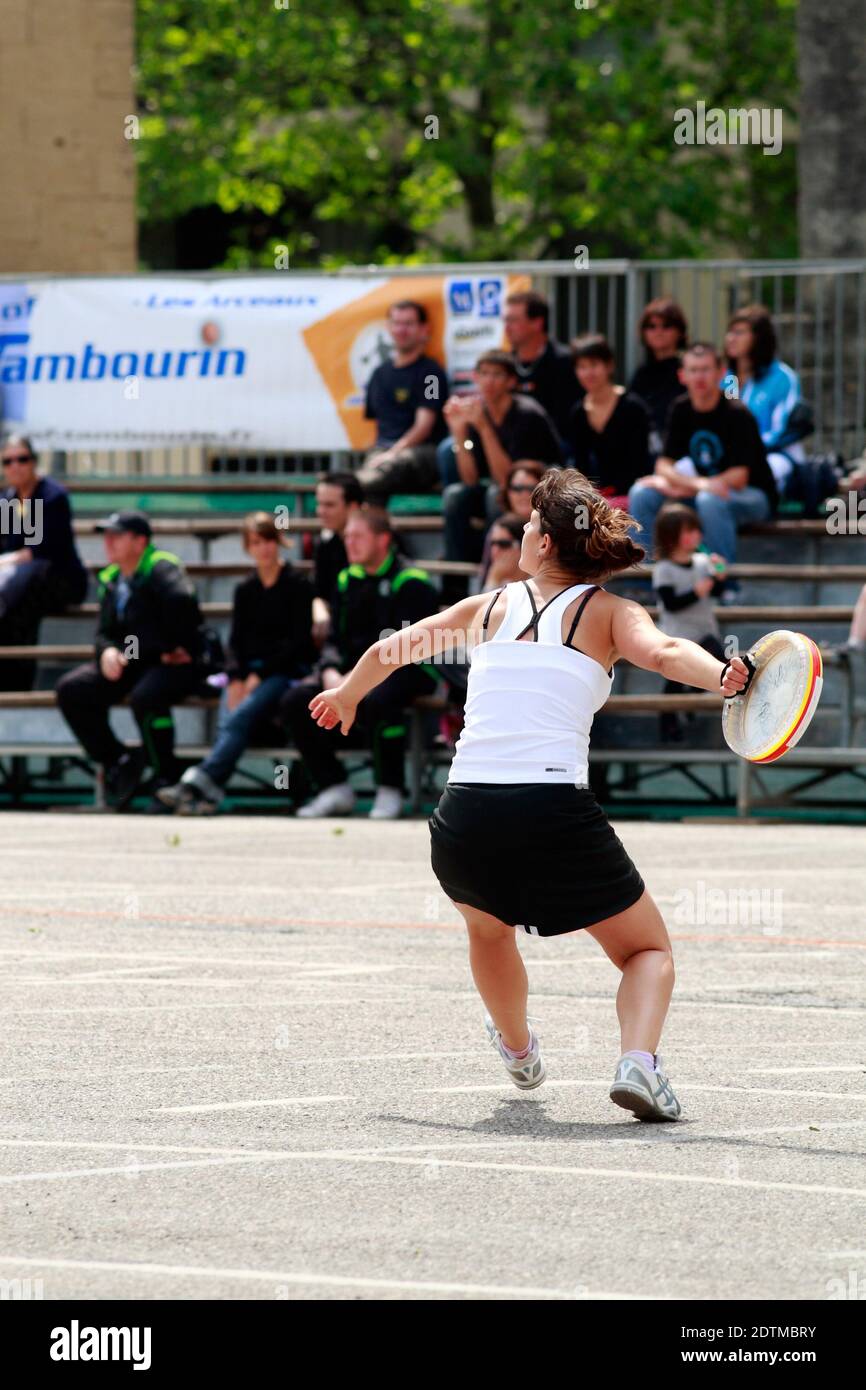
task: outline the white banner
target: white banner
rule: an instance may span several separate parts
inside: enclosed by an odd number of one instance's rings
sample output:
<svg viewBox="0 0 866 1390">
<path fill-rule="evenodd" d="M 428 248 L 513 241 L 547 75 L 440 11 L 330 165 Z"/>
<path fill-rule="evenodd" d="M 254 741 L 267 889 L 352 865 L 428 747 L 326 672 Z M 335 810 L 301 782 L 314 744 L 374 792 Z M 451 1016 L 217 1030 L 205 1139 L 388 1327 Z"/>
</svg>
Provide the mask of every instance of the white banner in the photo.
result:
<svg viewBox="0 0 866 1390">
<path fill-rule="evenodd" d="M 430 315 L 429 354 L 443 362 L 450 376 L 463 376 L 483 348 L 502 345 L 502 302 L 519 281 L 490 274 L 481 276 L 348 278 L 323 276 L 253 275 L 214 280 L 149 277 L 0 283 L 0 410 L 5 430 L 20 429 L 41 449 L 127 450 L 202 445 L 230 451 L 256 449 L 321 451 L 368 447 L 374 438 L 374 426 L 363 419 L 364 388 L 371 372 L 388 354 L 387 307 L 400 298 L 422 301 Z"/>
</svg>

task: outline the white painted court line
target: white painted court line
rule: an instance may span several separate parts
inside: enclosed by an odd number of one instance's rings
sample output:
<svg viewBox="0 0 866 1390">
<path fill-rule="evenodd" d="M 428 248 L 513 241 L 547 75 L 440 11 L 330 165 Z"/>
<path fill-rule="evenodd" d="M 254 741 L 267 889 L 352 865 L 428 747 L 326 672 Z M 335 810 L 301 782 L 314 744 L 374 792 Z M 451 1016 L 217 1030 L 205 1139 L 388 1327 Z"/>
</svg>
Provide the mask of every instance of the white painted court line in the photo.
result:
<svg viewBox="0 0 866 1390">
<path fill-rule="evenodd" d="M 323 969 L 297 970 L 283 975 L 249 976 L 237 979 L 226 979 L 218 976 L 155 978 L 150 980 L 137 971 L 120 971 L 111 975 L 96 973 L 69 977 L 45 976 L 6 976 L 3 988 L 10 989 L 17 986 L 44 986 L 75 987 L 82 984 L 142 987 L 149 985 L 162 986 L 229 988 L 240 988 L 252 985 L 264 985 L 276 988 L 290 988 L 308 981 L 323 981 L 350 976 L 383 975 L 393 973 L 394 967 L 390 965 L 343 966 L 340 970 Z M 181 967 L 142 967 L 152 974 L 160 969 Z M 135 978 L 119 978 L 133 974 Z"/>
<path fill-rule="evenodd" d="M 866 1092 L 837 1093 L 833 1092 L 777 1089 L 778 1088 L 724 1086 L 678 1081 L 683 1090 L 695 1093 L 736 1094 L 750 1094 L 770 1097 L 789 1096 L 807 1099 L 816 1098 L 866 1101 Z M 448 1087 L 435 1087 L 413 1090 L 410 1094 L 456 1094 L 481 1092 L 514 1091 L 513 1083 L 500 1082 L 480 1085 L 471 1084 Z M 602 1079 L 548 1079 L 545 1083 L 545 1088 L 600 1087 L 610 1087 L 610 1081 Z M 538 1103 L 542 1096 L 534 1094 L 523 1098 L 531 1103 Z"/>
<path fill-rule="evenodd" d="M 349 1157 L 403 1154 L 428 1154 L 444 1150 L 467 1150 L 474 1153 L 529 1146 L 535 1148 L 614 1147 L 618 1146 L 645 1147 L 664 1139 L 668 1145 L 699 1143 L 709 1140 L 723 1142 L 736 1138 L 807 1132 L 817 1123 L 820 1130 L 859 1129 L 866 1126 L 865 1119 L 803 1122 L 798 1124 L 693 1132 L 676 1125 L 652 1128 L 623 1126 L 623 1135 L 607 1135 L 601 1138 L 562 1138 L 532 1135 L 463 1140 L 427 1138 L 421 1143 L 374 1145 L 353 1145 L 345 1150 L 329 1150 L 328 1154 L 343 1153 Z M 0 1148 L 20 1150 L 54 1150 L 83 1152 L 143 1154 L 176 1154 L 188 1157 L 206 1156 L 269 1160 L 308 1157 L 306 1151 L 278 1149 L 251 1149 L 238 1145 L 193 1145 L 187 1144 L 26 1138 L 0 1139 Z M 128 1172 L 128 1164 L 118 1171 Z"/>
<path fill-rule="evenodd" d="M 866 1074 L 866 1063 L 857 1065 L 820 1065 L 773 1067 L 750 1067 L 745 1069 L 748 1074 L 764 1074 L 773 1075 L 823 1073 L 855 1073 Z"/>
<path fill-rule="evenodd" d="M 762 991 L 768 993 L 794 990 L 815 993 L 828 986 L 851 986 L 861 989 L 866 978 L 866 973 L 861 980 L 856 974 L 850 974 L 843 977 L 803 976 L 792 980 L 780 980 L 773 978 L 760 982 L 730 981 L 723 983 L 705 984 L 700 987 L 708 992 L 729 991 L 733 993 L 740 992 Z"/>
<path fill-rule="evenodd" d="M 335 1102 L 357 1103 L 358 1097 L 342 1095 L 322 1095 L 318 1096 L 301 1096 L 284 1098 L 260 1099 L 217 1103 L 197 1104 L 174 1106 L 148 1107 L 153 1113 L 168 1114 L 177 1114 L 218 1112 L 269 1107 L 278 1107 Z"/>
<path fill-rule="evenodd" d="M 451 1282 L 404 1280 L 288 1272 L 277 1270 L 269 1271 L 189 1265 L 185 1266 L 167 1264 L 19 1257 L 0 1255 L 0 1263 L 33 1267 L 163 1276 L 263 1282 L 271 1284 L 291 1284 L 300 1286 L 335 1287 L 362 1289 L 401 1289 L 406 1291 L 478 1294 L 487 1294 L 494 1298 L 511 1294 L 518 1298 L 534 1297 L 574 1301 L 601 1299 L 616 1301 L 644 1301 L 657 1298 L 655 1294 L 636 1295 L 602 1291 L 585 1291 L 579 1295 L 572 1291 L 529 1286 L 486 1285 Z"/>
<path fill-rule="evenodd" d="M 837 1007 L 833 1005 L 779 1005 L 753 1001 L 729 1001 L 686 999 L 674 994 L 671 1009 L 698 1008 L 725 1010 L 760 1010 L 772 1012 L 792 1013 L 815 1012 L 832 1016 L 854 1016 L 866 1019 L 866 1008 Z M 538 1008 L 543 1000 L 566 1000 L 573 1004 L 611 1006 L 614 1001 L 613 996 L 582 996 L 541 991 L 536 991 L 534 1002 Z M 477 998 L 476 991 L 462 991 L 464 997 Z"/>
<path fill-rule="evenodd" d="M 755 1190 L 780 1193 L 795 1192 L 816 1196 L 842 1197 L 847 1200 L 866 1199 L 866 1188 L 721 1177 L 705 1174 L 665 1172 L 647 1168 L 635 1169 L 587 1167 L 567 1164 L 493 1161 L 423 1157 L 338 1150 L 319 1150 L 264 1157 L 252 1154 L 208 1159 L 126 1164 L 108 1167 L 21 1173 L 0 1176 L 0 1186 L 98 1176 L 124 1176 L 129 1180 L 131 1173 L 158 1172 L 240 1166 L 258 1163 L 311 1161 L 357 1163 L 429 1168 L 433 1163 L 436 1168 L 547 1175 L 554 1174 L 629 1181 L 639 1185 L 654 1182 Z"/>
</svg>

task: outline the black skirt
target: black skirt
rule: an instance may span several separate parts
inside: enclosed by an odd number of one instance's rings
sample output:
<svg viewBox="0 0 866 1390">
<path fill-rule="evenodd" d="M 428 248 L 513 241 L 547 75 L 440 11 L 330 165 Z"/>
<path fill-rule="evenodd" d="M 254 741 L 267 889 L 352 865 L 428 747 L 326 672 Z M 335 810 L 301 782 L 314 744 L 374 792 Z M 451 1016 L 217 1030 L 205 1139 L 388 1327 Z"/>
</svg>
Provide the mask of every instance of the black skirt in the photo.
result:
<svg viewBox="0 0 866 1390">
<path fill-rule="evenodd" d="M 428 823 L 431 834 L 431 866 L 443 890 L 453 901 L 465 903 L 537 936 L 555 936 L 591 926 L 629 908 L 640 898 L 646 886 L 590 789 L 567 784 L 448 783 Z"/>
</svg>

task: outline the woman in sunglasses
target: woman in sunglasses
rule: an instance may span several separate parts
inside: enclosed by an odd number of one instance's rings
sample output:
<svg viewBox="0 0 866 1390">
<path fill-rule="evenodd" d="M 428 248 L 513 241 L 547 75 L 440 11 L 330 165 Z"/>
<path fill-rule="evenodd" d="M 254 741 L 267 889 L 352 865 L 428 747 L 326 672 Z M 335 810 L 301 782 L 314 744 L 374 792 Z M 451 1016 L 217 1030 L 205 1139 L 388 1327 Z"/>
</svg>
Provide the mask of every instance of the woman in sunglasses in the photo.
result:
<svg viewBox="0 0 866 1390">
<path fill-rule="evenodd" d="M 7 440 L 0 453 L 3 477 L 0 489 L 0 647 L 36 644 L 42 616 L 83 600 L 87 587 L 87 575 L 75 545 L 68 493 L 55 479 L 38 476 L 38 459 L 28 438 L 16 435 Z M 0 690 L 31 689 L 35 672 L 35 661 L 0 660 Z"/>
<path fill-rule="evenodd" d="M 673 400 L 685 393 L 679 377 L 680 355 L 688 339 L 687 323 L 683 310 L 677 302 L 668 298 L 657 298 L 647 303 L 639 323 L 640 339 L 645 351 L 645 361 L 635 372 L 628 387 L 629 392 L 641 398 L 649 411 L 652 419 L 650 445 L 653 456 L 660 454 L 669 410 Z"/>
<path fill-rule="evenodd" d="M 499 493 L 499 502 L 504 514 L 516 516 L 522 524 L 529 520 L 531 513 L 531 498 L 533 490 L 546 471 L 546 465 L 533 461 L 524 460 L 515 463 L 507 475 L 506 483 Z M 479 592 L 492 587 L 498 582 L 497 576 L 491 577 L 491 566 L 496 558 L 502 564 L 505 545 L 506 538 L 495 529 L 505 520 L 501 515 L 489 528 L 486 535 L 479 573 Z M 522 577 L 518 572 L 507 574 L 508 581 Z M 520 547 L 522 531 L 518 537 L 517 552 Z M 499 543 L 493 545 L 494 535 Z"/>
</svg>

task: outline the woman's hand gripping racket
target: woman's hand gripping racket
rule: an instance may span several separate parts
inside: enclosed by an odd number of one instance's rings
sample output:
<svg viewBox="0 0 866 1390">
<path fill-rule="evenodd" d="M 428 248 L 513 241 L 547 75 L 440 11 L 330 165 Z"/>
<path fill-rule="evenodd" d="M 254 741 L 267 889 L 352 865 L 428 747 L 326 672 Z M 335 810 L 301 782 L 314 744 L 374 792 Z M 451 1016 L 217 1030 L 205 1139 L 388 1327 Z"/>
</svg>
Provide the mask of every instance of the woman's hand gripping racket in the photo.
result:
<svg viewBox="0 0 866 1390">
<path fill-rule="evenodd" d="M 757 763 L 767 763 L 779 759 L 800 740 L 815 713 L 823 685 L 823 669 L 820 651 L 812 640 L 803 634 L 786 630 L 776 630 L 759 639 L 742 658 L 733 658 L 724 665 L 720 684 L 726 700 L 722 715 L 723 735 L 729 747 L 740 756 Z"/>
</svg>

